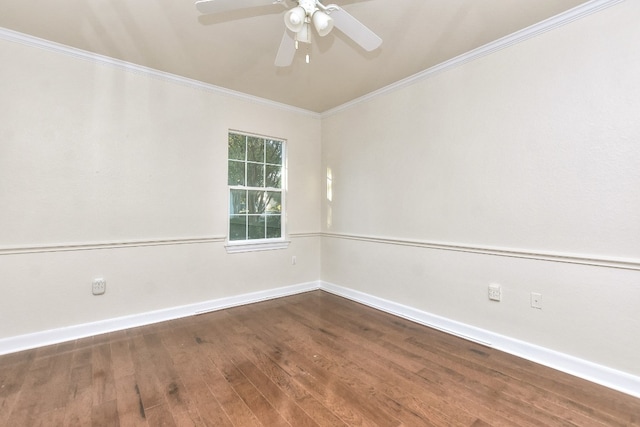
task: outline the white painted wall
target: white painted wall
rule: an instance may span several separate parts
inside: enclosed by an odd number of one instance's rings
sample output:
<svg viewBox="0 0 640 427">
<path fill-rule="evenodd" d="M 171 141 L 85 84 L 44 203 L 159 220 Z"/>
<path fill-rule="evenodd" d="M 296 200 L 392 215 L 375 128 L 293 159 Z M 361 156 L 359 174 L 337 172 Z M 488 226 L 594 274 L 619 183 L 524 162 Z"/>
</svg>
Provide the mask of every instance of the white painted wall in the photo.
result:
<svg viewBox="0 0 640 427">
<path fill-rule="evenodd" d="M 0 195 L 0 338 L 15 336 L 313 281 L 319 279 L 320 157 L 320 117 L 166 79 L 17 42 L 0 40 Z M 293 241 L 287 250 L 228 255 L 223 240 L 227 233 L 227 129 L 236 129 L 288 139 L 287 231 Z M 91 250 L 96 244 L 175 240 L 177 244 Z M 95 276 L 107 279 L 107 293 L 99 298 L 91 295 L 90 283 Z M 16 253 L 34 247 L 45 247 L 43 253 Z M 206 239 L 203 243 L 179 244 L 192 239 Z M 291 255 L 297 255 L 297 265 L 291 266 Z M 61 250 L 70 245 L 78 251 Z"/>
<path fill-rule="evenodd" d="M 640 263 L 640 54 L 636 41 L 640 39 L 640 2 L 628 1 L 508 48 L 422 80 L 409 86 L 337 112 L 322 120 L 323 169 L 331 172 L 331 200 L 325 197 L 323 208 L 323 229 L 322 264 L 323 281 L 405 305 L 632 374 L 640 376 L 640 270 L 544 261 L 544 255 L 568 255 L 585 259 L 629 261 L 636 269 Z M 532 259 L 424 248 L 432 243 L 511 252 L 515 256 L 533 253 Z M 487 300 L 487 284 L 500 283 L 505 293 L 500 304 Z M 528 304 L 531 291 L 543 294 L 543 310 L 532 309 Z M 412 241 L 424 246 L 406 246 Z"/>
<path fill-rule="evenodd" d="M 0 201 L 0 339 L 95 322 L 317 281 L 322 281 L 639 376 L 640 300 L 640 220 L 640 124 L 640 53 L 632 41 L 640 39 L 640 3 L 629 1 L 507 49 L 320 119 L 311 115 L 19 43 L 0 40 Z M 227 255 L 222 244 L 226 231 L 226 134 L 230 128 L 288 139 L 287 229 L 293 242 L 287 250 Z M 105 276 L 108 292 L 99 298 L 90 295 L 90 280 Z M 503 285 L 503 302 L 489 302 L 485 295 L 489 282 Z M 543 310 L 529 308 L 531 291 L 543 293 Z M 331 170 L 331 201 L 320 191 Z M 98 249 L 103 242 L 122 246 Z M 570 254 L 572 263 L 557 262 Z"/>
</svg>

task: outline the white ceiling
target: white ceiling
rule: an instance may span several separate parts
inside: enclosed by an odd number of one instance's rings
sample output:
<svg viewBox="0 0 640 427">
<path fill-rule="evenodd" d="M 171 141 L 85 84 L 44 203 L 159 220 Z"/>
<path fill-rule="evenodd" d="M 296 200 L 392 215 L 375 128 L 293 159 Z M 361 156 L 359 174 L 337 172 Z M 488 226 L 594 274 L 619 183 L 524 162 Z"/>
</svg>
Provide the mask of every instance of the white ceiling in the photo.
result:
<svg viewBox="0 0 640 427">
<path fill-rule="evenodd" d="M 315 35 L 310 48 L 311 64 L 305 64 L 303 52 L 298 52 L 291 67 L 279 68 L 273 65 L 284 29 L 284 6 L 265 1 L 265 6 L 213 15 L 200 16 L 191 0 L 0 0 L 0 26 L 9 29 L 91 52 L 316 112 L 323 112 L 474 49 L 587 2 L 583 0 L 326 0 L 341 6 L 382 38 L 382 47 L 367 53 L 336 29 L 323 39 Z"/>
</svg>

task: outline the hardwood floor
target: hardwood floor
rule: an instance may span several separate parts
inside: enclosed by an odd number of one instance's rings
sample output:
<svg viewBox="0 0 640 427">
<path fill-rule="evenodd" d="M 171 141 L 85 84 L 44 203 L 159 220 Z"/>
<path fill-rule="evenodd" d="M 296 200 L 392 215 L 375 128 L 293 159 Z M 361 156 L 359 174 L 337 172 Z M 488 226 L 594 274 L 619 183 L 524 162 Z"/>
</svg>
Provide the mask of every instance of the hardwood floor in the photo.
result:
<svg viewBox="0 0 640 427">
<path fill-rule="evenodd" d="M 640 425 L 640 400 L 521 359 L 395 317 L 321 291 L 313 292 L 89 338 L 0 357 L 0 426 L 292 426 L 623 426 Z"/>
</svg>

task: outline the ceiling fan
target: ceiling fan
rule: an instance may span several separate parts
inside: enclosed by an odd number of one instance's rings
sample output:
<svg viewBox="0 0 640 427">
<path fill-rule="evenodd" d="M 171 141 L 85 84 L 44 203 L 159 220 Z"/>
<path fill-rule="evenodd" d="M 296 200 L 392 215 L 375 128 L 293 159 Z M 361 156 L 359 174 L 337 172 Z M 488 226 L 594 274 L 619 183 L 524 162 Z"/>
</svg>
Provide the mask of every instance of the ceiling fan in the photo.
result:
<svg viewBox="0 0 640 427">
<path fill-rule="evenodd" d="M 382 39 L 350 14 L 340 7 L 334 4 L 326 5 L 322 4 L 320 0 L 289 0 L 294 6 L 285 13 L 284 20 L 286 26 L 274 64 L 279 67 L 286 67 L 292 64 L 295 53 L 300 43 L 311 44 L 311 27 L 313 26 L 319 36 L 324 36 L 330 33 L 334 27 L 338 29 L 360 46 L 367 51 L 373 51 L 381 45 Z M 282 4 L 286 7 L 286 0 L 200 0 L 195 3 L 197 10 L 204 14 L 210 14 L 273 4 Z M 309 57 L 307 53 L 307 62 L 309 62 Z"/>
</svg>

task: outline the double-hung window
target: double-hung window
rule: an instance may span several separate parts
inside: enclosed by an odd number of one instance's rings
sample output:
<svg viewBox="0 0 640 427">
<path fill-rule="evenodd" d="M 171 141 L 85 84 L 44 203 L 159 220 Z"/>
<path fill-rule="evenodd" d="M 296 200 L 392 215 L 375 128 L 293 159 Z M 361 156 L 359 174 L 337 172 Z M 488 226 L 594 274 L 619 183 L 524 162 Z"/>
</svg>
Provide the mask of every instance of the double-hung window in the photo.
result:
<svg viewBox="0 0 640 427">
<path fill-rule="evenodd" d="M 228 169 L 229 201 L 229 242 L 233 244 L 267 242 L 283 238 L 283 191 L 285 148 L 284 141 L 271 138 L 233 132 L 229 132 L 228 139 Z"/>
</svg>

